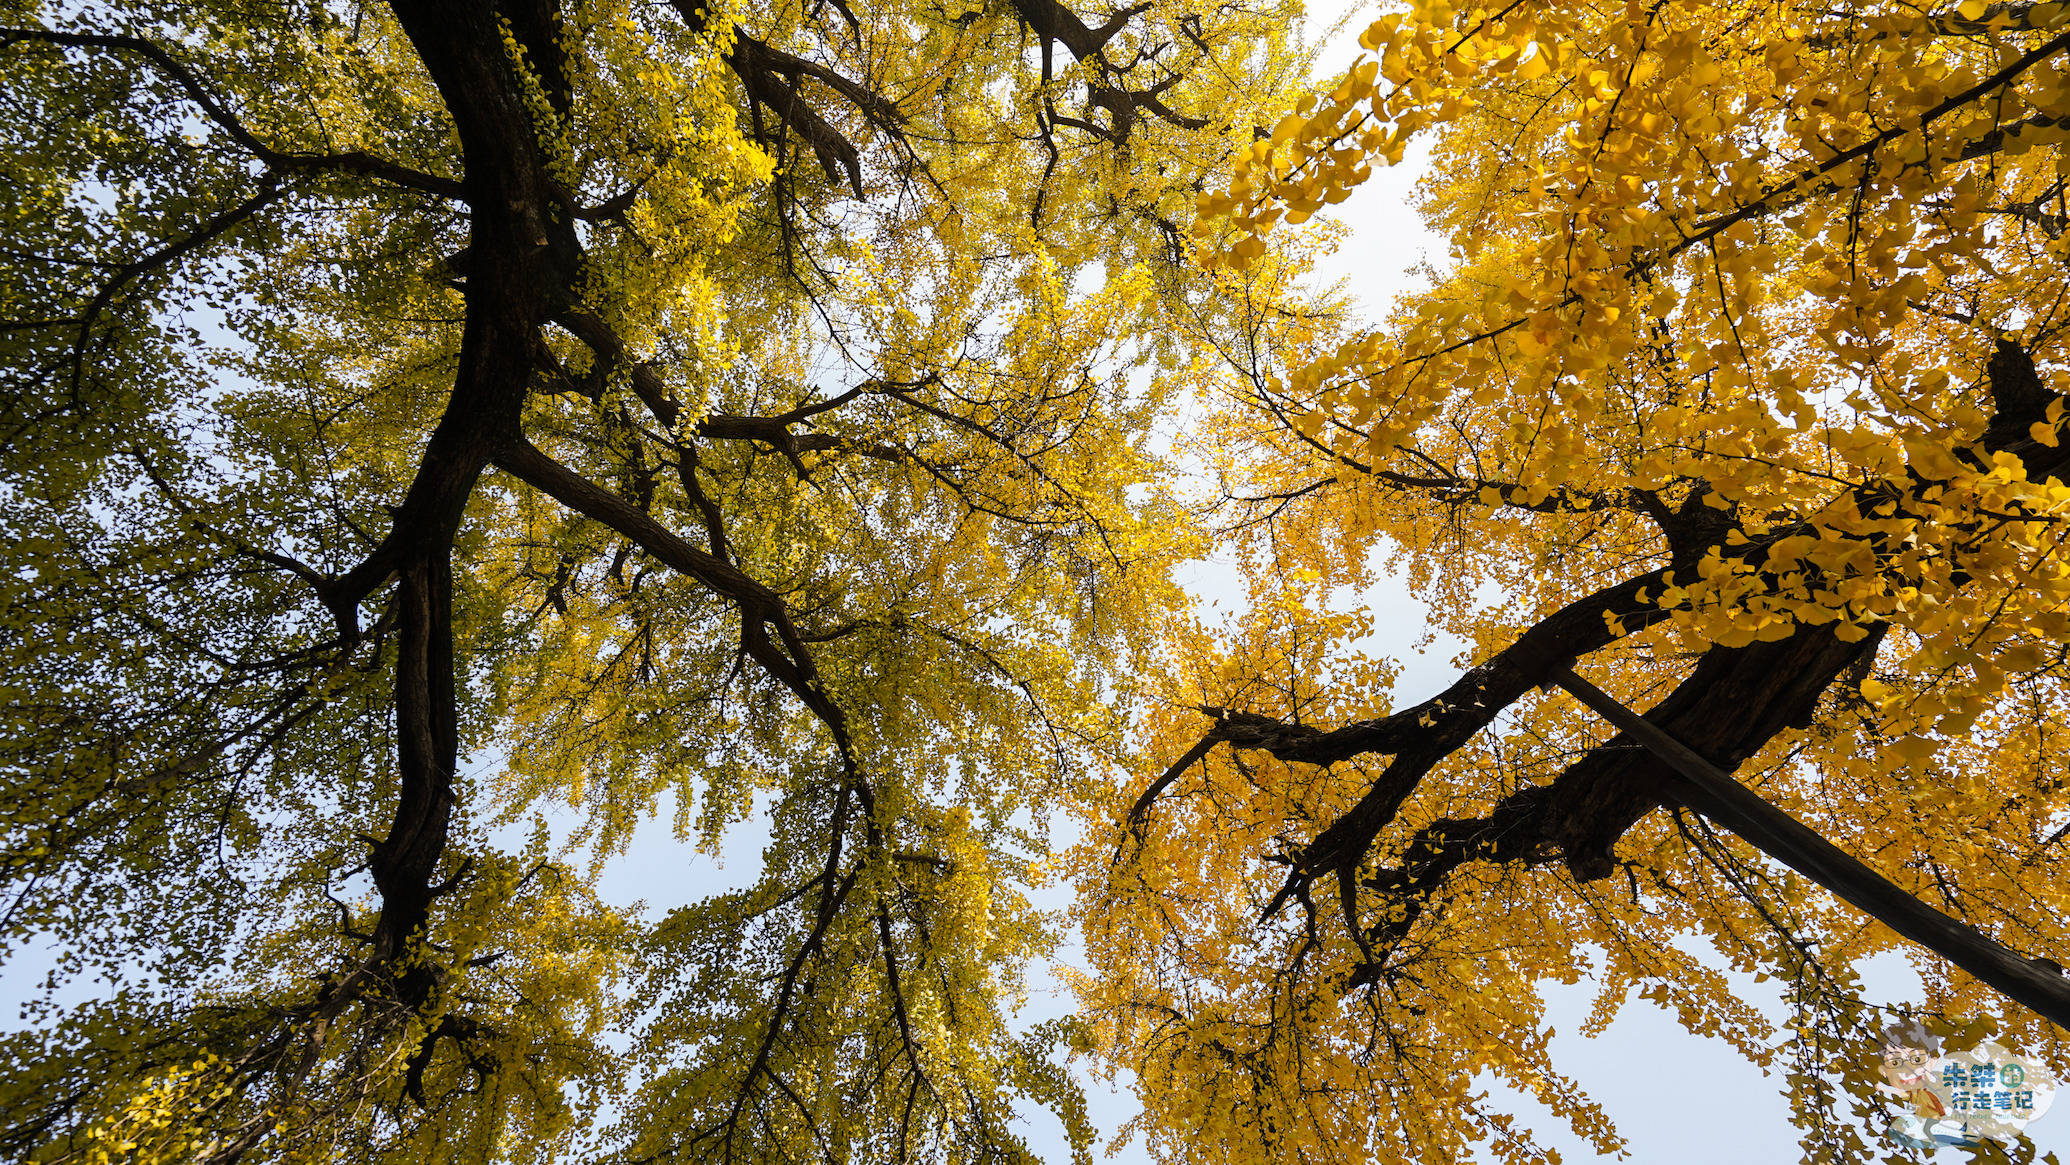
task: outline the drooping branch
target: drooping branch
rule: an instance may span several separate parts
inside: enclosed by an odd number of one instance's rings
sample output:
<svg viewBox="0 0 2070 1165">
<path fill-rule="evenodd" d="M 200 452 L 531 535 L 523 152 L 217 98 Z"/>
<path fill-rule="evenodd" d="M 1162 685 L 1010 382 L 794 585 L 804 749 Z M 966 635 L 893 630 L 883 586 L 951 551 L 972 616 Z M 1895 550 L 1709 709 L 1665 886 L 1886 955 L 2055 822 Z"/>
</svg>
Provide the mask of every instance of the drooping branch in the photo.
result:
<svg viewBox="0 0 2070 1165">
<path fill-rule="evenodd" d="M 1258 714 L 1207 707 L 1201 709 L 1217 721 L 1209 735 L 1242 748 L 1263 750 L 1289 763 L 1325 765 L 1364 755 L 1392 756 L 1437 751 L 1431 762 L 1456 748 L 1517 699 L 1548 682 L 1557 666 L 1621 638 L 1604 617 L 1615 618 L 1629 633 L 1667 616 L 1659 607 L 1638 601 L 1639 591 L 1659 587 L 1672 568 L 1662 568 L 1575 600 L 1530 628 L 1517 641 L 1469 671 L 1438 696 L 1379 719 L 1360 721 L 1329 730 L 1286 724 Z"/>
<path fill-rule="evenodd" d="M 751 619 L 766 620 L 777 616 L 783 605 L 780 597 L 721 558 L 689 544 L 621 496 L 579 476 L 520 437 L 496 455 L 496 465 L 564 505 L 634 541 L 664 563 L 740 606 Z"/>
<path fill-rule="evenodd" d="M 867 381 L 828 397 L 773 415 L 711 414 L 695 422 L 694 436 L 709 440 L 742 440 L 763 443 L 788 457 L 802 480 L 811 474 L 801 457 L 802 453 L 840 451 L 891 462 L 911 460 L 909 451 L 879 442 L 860 441 L 836 434 L 797 431 L 795 426 L 810 425 L 814 417 L 837 409 L 855 399 L 893 389 L 908 390 L 934 381 L 930 377 L 911 382 Z M 598 372 L 624 371 L 636 397 L 665 430 L 675 430 L 682 408 L 653 365 L 632 359 L 615 331 L 604 320 L 586 311 L 572 309 L 557 316 L 555 321 L 590 348 L 599 362 Z M 696 460 L 686 441 L 678 449 L 689 461 Z M 694 497 L 698 491 L 686 482 Z"/>
<path fill-rule="evenodd" d="M 603 524 L 636 543 L 665 564 L 736 604 L 742 612 L 743 644 L 757 663 L 801 700 L 833 732 L 839 749 L 852 767 L 844 713 L 822 689 L 816 669 L 781 597 L 731 564 L 692 545 L 621 496 L 574 473 L 519 437 L 495 456 L 497 465 L 577 512 Z M 783 645 L 781 651 L 767 636 L 772 627 Z"/>
<path fill-rule="evenodd" d="M 462 184 L 452 178 L 426 173 L 362 151 L 327 153 L 276 149 L 251 132 L 220 97 L 213 93 L 194 71 L 160 45 L 142 37 L 118 34 L 65 33 L 51 29 L 0 29 L 0 47 L 18 43 L 41 43 L 61 47 L 116 50 L 142 56 L 169 77 L 224 134 L 271 170 L 286 173 L 324 170 L 362 174 L 398 186 L 453 199 L 462 197 Z"/>
<path fill-rule="evenodd" d="M 785 130 L 795 134 L 810 148 L 831 182 L 839 184 L 844 176 L 856 199 L 864 197 L 861 156 L 857 146 L 807 101 L 801 85 L 808 78 L 838 95 L 881 132 L 897 136 L 903 117 L 894 103 L 873 90 L 828 67 L 773 47 L 736 25 L 726 60 L 747 94 L 752 109 L 767 108 L 779 121 L 778 135 Z M 708 12 L 698 0 L 671 0 L 687 27 L 700 32 L 708 28 Z"/>
<path fill-rule="evenodd" d="M 1613 844 L 1646 814 L 1672 802 L 1662 761 L 1621 735 L 1592 748 L 1547 784 L 1520 787 L 1477 818 L 1442 818 L 1421 828 L 1405 843 L 1398 859 L 1361 882 L 1398 908 L 1366 936 L 1373 961 L 1360 971 L 1364 982 L 1383 971 L 1387 955 L 1428 911 L 1448 878 L 1468 862 L 1533 865 L 1563 859 L 1576 881 L 1594 881 L 1614 871 Z M 1648 714 L 1649 720 L 1698 749 L 1715 764 L 1735 768 L 1785 727 L 1809 723 L 1822 695 L 1835 680 L 1870 659 L 1882 638 L 1880 631 L 1854 643 L 1841 642 L 1829 627 L 1804 630 L 1789 638 L 1706 652 L 1690 675 Z M 1558 683 L 1565 669 L 1555 669 L 1549 679 Z"/>
</svg>

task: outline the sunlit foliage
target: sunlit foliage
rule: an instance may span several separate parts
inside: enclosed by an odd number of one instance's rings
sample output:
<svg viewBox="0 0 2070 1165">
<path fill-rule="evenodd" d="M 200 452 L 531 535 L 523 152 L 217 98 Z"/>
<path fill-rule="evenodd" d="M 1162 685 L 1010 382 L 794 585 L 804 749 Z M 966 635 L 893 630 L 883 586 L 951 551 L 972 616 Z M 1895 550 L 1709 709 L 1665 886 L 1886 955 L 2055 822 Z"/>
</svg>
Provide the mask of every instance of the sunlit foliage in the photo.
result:
<svg viewBox="0 0 2070 1165">
<path fill-rule="evenodd" d="M 1143 1142 L 1168 1159 L 1334 1162 L 1546 1158 L 1484 1090 L 1504 1078 L 1607 1152 L 1618 1133 L 1551 1056 L 1537 985 L 1598 978 L 1597 1030 L 1636 992 L 1781 1074 L 1812 1161 L 1873 1158 L 1876 1005 L 1907 1001 L 1955 1045 L 1989 1034 L 2065 1068 L 2061 1029 L 1938 958 L 2009 957 L 2052 1009 L 2070 990 L 2038 955 L 2065 948 L 2065 425 L 2070 6 L 1969 1 L 1947 10 L 1794 4 L 1417 4 L 1370 24 L 1357 63 L 1307 98 L 1293 6 L 1166 0 L 1082 13 L 1047 0 L 976 4 L 403 0 L 362 4 L 9 5 L 0 38 L 0 385 L 0 955 L 52 974 L 0 1051 L 0 1154 L 29 1161 L 1025 1160 L 1024 1111 L 1048 1109 L 1081 1159 L 1096 1148 L 1065 1057 L 1135 1074 Z M 1667 768 L 1557 691 L 1569 665 L 1965 929 L 1923 952 L 1673 798 Z M 1421 209 L 1452 250 L 1384 320 L 1363 320 L 1312 280 L 1320 211 L 1415 150 L 1432 161 Z M 714 897 L 688 883 L 641 915 L 604 901 L 597 874 L 654 817 L 710 854 L 743 822 L 769 834 L 746 888 Z M 1356 596 L 1387 565 L 1420 588 L 1469 669 L 1438 697 L 1401 708 Z M 1028 971 L 1062 936 L 1030 893 L 1060 867 L 1075 881 L 1086 951 L 1075 1019 L 1017 1021 Z M 1238 562 L 1252 602 L 1227 628 L 1203 623 L 1172 569 L 1214 549 Z M 1917 959 L 1925 1000 L 1864 1000 L 1860 960 L 1896 948 Z M 1791 1017 L 1778 1032 L 1719 968 L 1779 978 Z M 1083 842 L 1053 862 L 1048 828 L 1067 808 Z"/>
<path fill-rule="evenodd" d="M 1594 1031 L 1639 992 L 1782 1075 L 1812 1161 L 1863 1160 L 1887 1152 L 1870 1088 L 1879 1004 L 1911 1003 L 1970 1041 L 1987 1029 L 2063 1065 L 2063 1031 L 1896 936 L 1672 800 L 1661 764 L 1551 685 L 1570 665 L 1913 894 L 2027 957 L 2065 949 L 2065 634 L 2070 628 L 2064 445 L 2070 155 L 2070 6 L 1536 2 L 1477 7 L 1430 0 L 1372 22 L 1355 64 L 1277 117 L 1199 208 L 1199 253 L 1253 317 L 1230 338 L 1225 402 L 1202 439 L 1225 484 L 1226 524 L 1254 609 L 1229 633 L 1174 642 L 1175 691 L 1131 780 L 1086 811 L 1102 835 L 1076 858 L 1093 965 L 1078 986 L 1105 1056 L 1143 1076 L 1144 1130 L 1161 1149 L 1199 1160 L 1454 1160 L 1478 1149 L 1518 1162 L 1545 1156 L 1483 1094 L 1496 1076 L 1537 1097 L 1603 1151 L 1619 1143 L 1600 1109 L 1550 1064 L 1536 983 L 1598 977 Z M 1378 322 L 1319 308 L 1302 283 L 1305 222 L 1387 166 L 1427 157 L 1421 211 L 1448 247 L 1428 282 Z M 1461 678 L 1429 702 L 1392 708 L 1386 666 L 1359 653 L 1370 616 L 1346 610 L 1383 566 L 1402 572 L 1466 649 Z M 1894 946 L 1915 956 L 1926 1000 L 1863 1000 L 1854 965 Z M 1781 978 L 1794 1030 L 1780 1032 L 1732 991 L 1719 966 Z M 2061 1001 L 2059 970 L 2012 960 Z"/>
</svg>

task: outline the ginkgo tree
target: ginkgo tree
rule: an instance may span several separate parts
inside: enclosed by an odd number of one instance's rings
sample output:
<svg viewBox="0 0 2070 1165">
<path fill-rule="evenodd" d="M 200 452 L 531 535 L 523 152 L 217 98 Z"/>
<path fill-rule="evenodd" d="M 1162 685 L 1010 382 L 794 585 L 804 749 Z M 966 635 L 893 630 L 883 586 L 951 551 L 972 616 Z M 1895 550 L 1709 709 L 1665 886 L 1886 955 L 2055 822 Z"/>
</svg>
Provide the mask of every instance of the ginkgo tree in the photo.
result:
<svg viewBox="0 0 2070 1165">
<path fill-rule="evenodd" d="M 1347 74 L 1305 99 L 1291 5 L 1161 0 L 1092 12 L 1045 0 L 968 4 L 398 0 L 391 4 L 9 5 L 5 25 L 0 453 L 0 838 L 6 956 L 55 951 L 52 984 L 0 1046 L 0 1152 L 23 1161 L 1021 1159 L 1017 1105 L 1048 1107 L 1083 1155 L 1091 1136 L 1059 1047 L 1135 1072 L 1149 1147 L 1170 1159 L 1346 1161 L 1546 1157 L 1477 1082 L 1505 1075 L 1608 1150 L 1616 1130 L 1551 1058 L 1535 985 L 1598 975 L 1600 1026 L 1635 986 L 1785 1076 L 1813 1159 L 1859 1160 L 1877 1012 L 1854 967 L 1894 946 L 1919 954 L 1927 1015 L 1954 1043 L 1989 1032 L 2064 1069 L 2060 978 L 2041 956 L 2063 947 L 2064 331 L 2067 9 L 2063 2 L 1885 9 L 1809 4 L 1418 4 L 1371 25 Z M 1311 286 L 1309 218 L 1421 142 L 1435 160 L 1423 210 L 1455 247 L 1430 287 L 1371 328 Z M 595 872 L 664 806 L 701 845 L 755 815 L 770 839 L 751 886 L 637 917 L 598 898 Z M 1470 670 L 1434 700 L 1392 709 L 1393 662 L 1360 653 L 1372 616 L 1341 603 L 1391 554 L 1470 653 Z M 1056 806 L 1081 814 L 1079 1019 L 1016 1028 L 1021 976 L 1058 933 L 1030 902 Z M 1226 634 L 1198 626 L 1170 571 L 1221 533 L 1255 600 Z M 1717 961 L 1784 981 L 1787 1039 L 1732 991 Z M 1219 517 L 1181 489 L 1187 460 L 1217 469 Z M 1561 685 L 1613 714 L 1650 709 L 1615 736 Z M 572 845 L 534 815 L 552 803 L 574 816 Z M 1686 782 L 1732 768 L 1758 796 Z"/>
<path fill-rule="evenodd" d="M 53 951 L 52 984 L 0 1045 L 0 1156 L 27 1161 L 1021 1159 L 1015 1104 L 1053 1109 L 1081 1152 L 1089 1134 L 1051 1027 L 1010 1027 L 1023 967 L 1055 938 L 1028 898 L 1050 808 L 1125 731 L 1155 632 L 1183 602 L 1168 568 L 1200 550 L 1200 527 L 1163 478 L 1153 433 L 1202 368 L 1177 325 L 1224 310 L 1185 260 L 1192 201 L 1304 75 L 1282 5 L 1178 1 L 1083 13 L 1057 3 L 634 4 L 609 1 L 9 4 L 0 37 L 3 392 L 0 396 L 0 866 L 6 881 L 0 951 L 20 961 Z M 690 884 L 647 919 L 601 902 L 593 875 L 647 816 L 672 803 L 679 833 L 706 846 L 753 813 L 772 835 L 758 880 L 717 898 Z M 558 804 L 576 835 L 563 845 L 534 810 Z"/>
<path fill-rule="evenodd" d="M 1152 1145 L 1191 1160 L 1457 1160 L 1483 1146 L 1515 1162 L 1546 1156 L 1483 1091 L 1491 1074 L 1531 1093 L 1606 1153 L 1619 1143 L 1602 1110 L 1551 1061 L 1537 983 L 1597 977 L 1596 1032 L 1637 992 L 1783 1075 L 1810 1161 L 1862 1160 L 1904 1150 L 1864 1132 L 1885 1005 L 1907 1004 L 1956 1048 L 1995 1037 L 2064 1071 L 2070 984 L 2062 975 L 2070 785 L 2065 760 L 2070 279 L 2070 6 L 2059 3 L 1908 5 L 1420 0 L 1371 24 L 1343 76 L 1288 109 L 1199 204 L 1198 252 L 1250 315 L 1226 341 L 1225 401 L 1200 438 L 1218 468 L 1253 609 L 1226 634 L 1180 633 L 1166 646 L 1176 690 L 1124 783 L 1083 810 L 1096 833 L 1075 857 L 1091 965 L 1077 989 L 1105 1057 L 1138 1073 Z M 1414 149 L 1430 159 L 1420 209 L 1449 247 L 1426 287 L 1368 325 L 1304 292 L 1305 222 Z M 1440 630 L 1468 643 L 1460 676 L 1430 700 L 1391 706 L 1393 663 L 1361 653 L 1373 616 L 1343 604 L 1389 564 L 1423 592 Z M 1865 1000 L 1857 964 L 1894 948 L 1916 959 L 1925 1000 Z M 1781 979 L 1787 1031 L 1733 993 L 1724 968 Z"/>
</svg>

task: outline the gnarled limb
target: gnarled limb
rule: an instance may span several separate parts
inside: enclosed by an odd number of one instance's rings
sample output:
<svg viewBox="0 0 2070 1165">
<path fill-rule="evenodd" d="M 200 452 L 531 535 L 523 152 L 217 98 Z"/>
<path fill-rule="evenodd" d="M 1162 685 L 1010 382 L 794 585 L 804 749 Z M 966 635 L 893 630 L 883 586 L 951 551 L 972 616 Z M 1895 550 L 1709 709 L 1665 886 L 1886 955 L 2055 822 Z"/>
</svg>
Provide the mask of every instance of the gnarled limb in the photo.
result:
<svg viewBox="0 0 2070 1165">
<path fill-rule="evenodd" d="M 1564 606 L 1432 700 L 1387 717 L 1328 730 L 1205 707 L 1216 722 L 1187 756 L 1190 764 L 1215 743 L 1264 751 L 1290 763 L 1327 764 L 1370 753 L 1393 758 L 1359 802 L 1320 831 L 1293 859 L 1288 881 L 1267 914 L 1329 875 L 1339 881 L 1346 921 L 1371 960 L 1357 980 L 1369 983 L 1381 972 L 1386 950 L 1404 939 L 1454 870 L 1471 860 L 1533 864 L 1563 858 L 1577 880 L 1594 880 L 1612 871 L 1611 846 L 1640 819 L 1672 798 L 1676 775 L 1671 761 L 1636 748 L 1627 734 L 1592 749 L 1550 783 L 1517 790 L 1480 818 L 1438 820 L 1411 837 L 1396 864 L 1360 878 L 1373 843 L 1430 771 L 1530 689 L 1563 681 L 1575 660 L 1667 615 L 1665 609 L 1636 600 L 1640 587 L 1657 588 L 1669 572 L 1662 569 Z M 1704 763 L 1727 773 L 1787 728 L 1809 725 L 1824 694 L 1837 680 L 1864 667 L 1882 641 L 1885 624 L 1871 621 L 1851 640 L 1841 638 L 1835 625 L 1801 626 L 1786 638 L 1707 650 L 1691 672 L 1646 720 Z M 1915 914 L 1925 906 L 1875 876 L 1877 889 L 1854 867 L 1836 864 L 1828 853 L 1764 818 L 1762 837 L 1783 838 L 1771 854 L 1825 883 L 1841 878 L 1853 902 L 1917 941 L 1941 942 L 1995 977 L 1983 980 L 2023 1002 L 2058 1007 L 2053 994 L 2035 994 L 2037 980 L 2005 970 L 2011 964 Z M 2035 479 L 2060 474 L 2070 462 L 2070 450 L 2038 440 L 2032 430 L 2052 403 L 2024 346 L 2000 338 L 1985 372 L 1996 408 L 1980 442 L 1964 459 L 1983 466 L 2001 452 L 2018 456 Z M 1715 518 L 1705 540 L 1671 539 L 1681 565 L 1705 551 L 1760 566 L 1774 543 L 1810 527 L 1802 522 L 1729 547 Z M 1361 886 L 1385 895 L 1401 909 L 1370 933 L 1359 920 L 1357 897 Z M 1864 510 L 1880 504 L 1898 511 L 1933 484 L 1915 473 L 1911 495 L 1894 497 L 1880 487 L 1856 488 L 1852 501 Z M 1132 829 L 1186 766 L 1176 764 L 1140 798 L 1130 817 Z M 1958 568 L 1950 577 L 1960 587 L 1969 577 Z M 2043 1010 L 2058 1022 L 2070 1012 Z"/>
</svg>

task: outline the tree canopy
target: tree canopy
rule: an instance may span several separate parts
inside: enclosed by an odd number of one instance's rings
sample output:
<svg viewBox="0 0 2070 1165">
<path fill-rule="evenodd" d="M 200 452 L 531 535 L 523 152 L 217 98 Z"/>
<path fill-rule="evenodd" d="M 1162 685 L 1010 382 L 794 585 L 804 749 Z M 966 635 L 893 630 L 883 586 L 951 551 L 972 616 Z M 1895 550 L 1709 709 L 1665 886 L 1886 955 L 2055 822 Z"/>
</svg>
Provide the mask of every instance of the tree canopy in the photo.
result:
<svg viewBox="0 0 2070 1165">
<path fill-rule="evenodd" d="M 4 24 L 0 646 L 6 959 L 56 951 L 53 987 L 0 1044 L 0 1153 L 21 1161 L 865 1161 L 1026 1159 L 1019 1108 L 1048 1108 L 1081 1160 L 1096 1149 L 1066 1058 L 1134 1073 L 1146 1143 L 1169 1160 L 1543 1160 L 1546 1153 L 1477 1090 L 1491 1073 L 1531 1092 L 1607 1152 L 1616 1131 L 1549 1057 L 1537 983 L 1598 978 L 1597 1027 L 1637 990 L 1783 1076 L 1811 1160 L 1862 1161 L 1880 1003 L 1905 1002 L 1954 1043 L 1990 1034 L 2067 1071 L 2065 949 L 2066 365 L 2070 5 L 1418 3 L 1371 24 L 1350 70 L 1311 94 L 1295 4 L 1157 0 L 1096 12 L 1045 0 L 940 4 L 397 0 L 387 4 L 11 6 Z M 1312 277 L 1332 231 L 1311 217 L 1414 147 L 1433 158 L 1420 208 L 1453 250 L 1378 322 Z M 623 911 L 598 897 L 595 877 L 654 812 L 704 848 L 752 817 L 770 839 L 748 888 Z M 1357 595 L 1391 564 L 1469 646 L 1457 683 L 1401 709 Z M 1251 604 L 1226 627 L 1202 620 L 1174 569 L 1210 551 L 1237 558 Z M 1079 932 L 1075 1017 L 1017 1024 L 1026 973 Z M 1740 784 L 1707 785 L 1572 698 L 1594 685 Z M 1924 1000 L 1865 1001 L 1856 965 L 1893 948 L 1919 960 Z M 1733 993 L 1721 965 L 1780 978 L 1794 1015 L 1783 1033 Z M 1067 920 L 1029 897 L 1058 875 L 1078 894 Z"/>
<path fill-rule="evenodd" d="M 1153 428 L 1196 384 L 1185 331 L 1161 321 L 1214 315 L 1180 267 L 1193 196 L 1226 163 L 1229 120 L 1259 121 L 1304 74 L 1276 6 L 1149 4 L 1088 20 L 1061 5 L 514 3 L 10 6 L 6 61 L 4 626 L 7 946 L 58 951 L 58 976 L 112 977 L 89 1005 L 45 999 L 6 1045 L 0 1148 L 28 1160 L 520 1160 L 600 1150 L 631 1159 L 1018 1158 L 1013 1103 L 1048 1105 L 1087 1144 L 1051 1031 L 1007 1026 L 1023 969 L 1057 934 L 1026 899 L 1052 806 L 1119 744 L 1155 634 L 1181 601 L 1168 567 L 1196 551 L 1199 527 L 1164 480 Z M 692 884 L 654 920 L 601 903 L 588 874 L 660 806 L 703 844 L 758 811 L 774 834 L 753 887 L 713 898 Z M 554 802 L 580 820 L 572 850 L 527 823 Z"/>
<path fill-rule="evenodd" d="M 1147 1127 L 1175 1150 L 1205 1156 L 1258 1136 L 1285 1159 L 1454 1158 L 1482 1138 L 1511 1160 L 1538 1152 L 1475 1093 L 1483 1074 L 1506 1075 L 1607 1151 L 1617 1143 L 1601 1112 L 1548 1061 L 1536 982 L 1598 977 L 1597 1031 L 1636 989 L 1782 1075 L 1812 1161 L 1888 1153 L 1848 1118 L 1870 1104 L 1879 1014 L 1864 999 L 1855 964 L 1894 945 L 1917 955 L 1939 1030 L 1972 1043 L 1986 1031 L 2063 1064 L 2063 947 L 2065 555 L 2065 193 L 2070 9 L 2046 3 L 1928 9 L 1783 4 L 1453 5 L 1439 1 L 1382 17 L 1362 34 L 1363 59 L 1287 114 L 1201 202 L 1196 235 L 1233 296 L 1291 303 L 1302 250 L 1276 240 L 1420 143 L 1432 159 L 1421 210 L 1452 248 L 1428 285 L 1376 325 L 1287 311 L 1252 314 L 1230 396 L 1205 435 L 1222 468 L 1255 608 L 1228 641 L 1200 648 L 1126 813 L 1124 844 L 1081 856 L 1095 964 L 1080 993 L 1104 1040 L 1146 1077 Z M 1669 763 L 1562 692 L 1592 681 L 1824 839 L 1902 908 L 1865 917 L 1821 892 L 1833 870 L 1729 833 Z M 1468 650 L 1469 669 L 1434 699 L 1391 707 L 1385 663 L 1358 655 L 1366 618 L 1330 602 L 1386 561 L 1405 571 Z M 1783 1033 L 1733 994 L 1720 965 L 1781 978 L 1792 1016 Z M 1953 922 L 1968 938 L 1936 948 L 1964 971 L 1899 940 L 1900 912 Z"/>
</svg>

